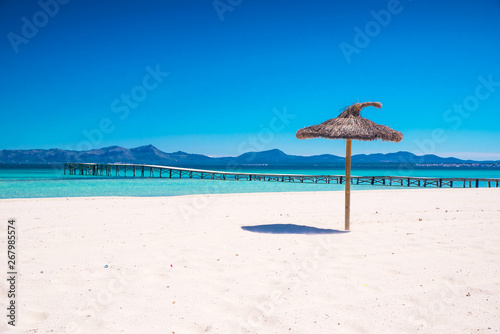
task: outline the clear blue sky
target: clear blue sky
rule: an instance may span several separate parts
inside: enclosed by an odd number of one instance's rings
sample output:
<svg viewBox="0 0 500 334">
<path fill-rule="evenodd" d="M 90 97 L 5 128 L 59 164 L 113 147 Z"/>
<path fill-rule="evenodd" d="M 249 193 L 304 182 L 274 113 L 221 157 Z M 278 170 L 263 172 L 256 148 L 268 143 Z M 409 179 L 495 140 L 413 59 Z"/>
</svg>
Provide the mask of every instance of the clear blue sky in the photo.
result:
<svg viewBox="0 0 500 334">
<path fill-rule="evenodd" d="M 500 159 L 500 0 L 468 1 L 461 0 L 341 1 L 193 0 L 126 1 L 54 0 L 30 1 L 0 0 L 0 113 L 0 149 L 59 148 L 85 149 L 114 145 L 133 147 L 150 143 L 167 152 L 180 150 L 217 156 L 239 154 L 245 151 L 278 148 L 290 154 L 344 154 L 344 141 L 315 139 L 303 141 L 295 138 L 296 130 L 337 116 L 340 109 L 357 101 L 381 101 L 384 109 L 364 108 L 363 116 L 402 131 L 405 137 L 401 143 L 354 142 L 353 153 L 395 152 L 400 150 L 477 159 Z"/>
</svg>

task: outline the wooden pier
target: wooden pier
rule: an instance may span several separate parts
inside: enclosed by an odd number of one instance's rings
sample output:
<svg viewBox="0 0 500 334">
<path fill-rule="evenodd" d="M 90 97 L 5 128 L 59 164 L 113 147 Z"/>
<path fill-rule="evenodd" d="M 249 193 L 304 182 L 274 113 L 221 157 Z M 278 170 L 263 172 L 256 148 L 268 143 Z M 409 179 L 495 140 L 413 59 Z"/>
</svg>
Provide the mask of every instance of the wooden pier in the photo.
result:
<svg viewBox="0 0 500 334">
<path fill-rule="evenodd" d="M 265 181 L 311 183 L 340 184 L 345 183 L 345 175 L 317 175 L 283 174 L 245 173 L 204 170 L 185 168 L 154 165 L 119 164 L 75 163 L 64 163 L 64 174 L 72 175 L 118 177 L 178 178 L 226 180 Z M 496 178 L 449 178 L 427 177 L 383 176 L 351 176 L 351 184 L 356 185 L 360 185 L 364 184 L 390 186 L 419 187 L 460 187 L 464 188 L 493 187 L 499 187 L 500 179 Z"/>
</svg>

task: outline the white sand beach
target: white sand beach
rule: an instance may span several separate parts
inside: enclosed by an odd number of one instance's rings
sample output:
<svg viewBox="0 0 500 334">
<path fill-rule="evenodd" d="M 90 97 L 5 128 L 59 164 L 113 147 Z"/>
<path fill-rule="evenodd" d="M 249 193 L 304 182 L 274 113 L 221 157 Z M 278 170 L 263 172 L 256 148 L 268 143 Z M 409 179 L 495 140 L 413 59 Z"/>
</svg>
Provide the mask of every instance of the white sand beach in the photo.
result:
<svg viewBox="0 0 500 334">
<path fill-rule="evenodd" d="M 344 192 L 230 194 L 140 198 L 125 197 L 22 199 L 0 200 L 2 277 L 7 276 L 7 219 L 16 218 L 18 240 L 17 325 L 14 331 L 7 323 L 7 282 L 3 277 L 0 286 L 2 317 L 0 332 L 11 333 L 382 333 L 500 333 L 500 189 L 430 189 L 353 191 L 351 202 L 351 232 L 343 233 Z"/>
</svg>

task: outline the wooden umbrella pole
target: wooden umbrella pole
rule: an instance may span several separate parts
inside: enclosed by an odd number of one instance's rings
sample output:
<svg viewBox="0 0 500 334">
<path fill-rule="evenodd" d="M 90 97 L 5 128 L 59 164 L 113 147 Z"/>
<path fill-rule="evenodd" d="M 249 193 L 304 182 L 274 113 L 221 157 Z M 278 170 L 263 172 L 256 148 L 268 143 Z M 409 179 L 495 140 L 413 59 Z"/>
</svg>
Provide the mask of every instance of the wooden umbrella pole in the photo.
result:
<svg viewBox="0 0 500 334">
<path fill-rule="evenodd" d="M 346 145 L 346 149 L 345 172 L 345 177 L 346 175 L 345 184 L 345 230 L 350 230 L 350 187 L 351 183 L 350 179 L 351 179 L 350 175 L 351 169 L 351 140 L 347 138 Z"/>
</svg>

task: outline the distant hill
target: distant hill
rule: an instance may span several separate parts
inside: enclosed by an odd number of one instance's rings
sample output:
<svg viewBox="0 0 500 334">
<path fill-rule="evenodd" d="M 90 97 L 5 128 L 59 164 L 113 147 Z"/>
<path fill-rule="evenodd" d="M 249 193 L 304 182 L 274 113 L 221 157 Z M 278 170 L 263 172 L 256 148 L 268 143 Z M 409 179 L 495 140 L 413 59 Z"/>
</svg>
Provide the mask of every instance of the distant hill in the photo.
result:
<svg viewBox="0 0 500 334">
<path fill-rule="evenodd" d="M 339 156 L 331 155 L 298 156 L 294 155 L 289 155 L 278 149 L 258 152 L 248 152 L 236 157 L 214 158 L 219 162 L 239 164 L 271 164 L 275 165 L 294 164 L 323 164 L 344 163 L 344 158 Z"/>
<path fill-rule="evenodd" d="M 383 162 L 388 163 L 399 163 L 404 162 L 426 164 L 455 164 L 474 163 L 478 161 L 466 160 L 462 160 L 457 158 L 449 157 L 445 158 L 430 154 L 426 155 L 418 156 L 410 152 L 400 151 L 400 152 L 384 154 L 377 153 L 368 155 L 364 154 L 352 155 L 352 162 L 363 163 L 379 163 Z"/>
<path fill-rule="evenodd" d="M 258 152 L 248 152 L 235 157 L 219 157 L 215 158 L 199 154 L 192 154 L 180 151 L 171 153 L 164 152 L 152 145 L 147 145 L 129 149 L 117 146 L 112 146 L 86 151 L 78 151 L 57 149 L 9 150 L 0 150 L 0 164 L 60 164 L 66 162 L 120 163 L 152 164 L 182 166 L 205 165 L 307 165 L 334 164 L 343 164 L 345 159 L 339 156 L 327 154 L 310 156 L 289 155 L 280 150 L 276 149 Z M 352 156 L 352 163 L 360 165 L 393 164 L 420 164 L 425 165 L 448 164 L 500 164 L 500 161 L 481 161 L 463 160 L 451 157 L 445 158 L 434 155 L 417 156 L 413 153 L 401 151 L 396 153 L 380 154 L 360 154 Z"/>
</svg>

